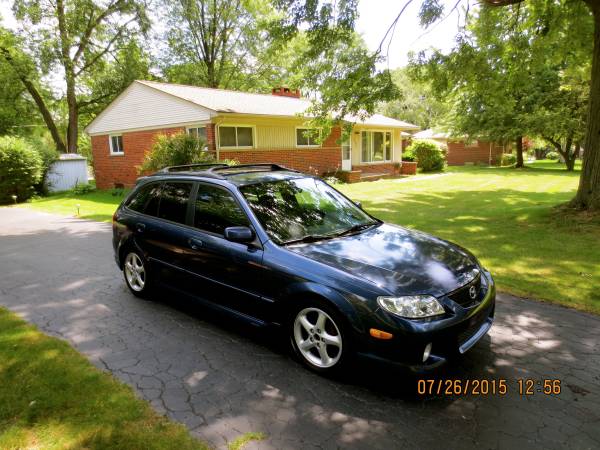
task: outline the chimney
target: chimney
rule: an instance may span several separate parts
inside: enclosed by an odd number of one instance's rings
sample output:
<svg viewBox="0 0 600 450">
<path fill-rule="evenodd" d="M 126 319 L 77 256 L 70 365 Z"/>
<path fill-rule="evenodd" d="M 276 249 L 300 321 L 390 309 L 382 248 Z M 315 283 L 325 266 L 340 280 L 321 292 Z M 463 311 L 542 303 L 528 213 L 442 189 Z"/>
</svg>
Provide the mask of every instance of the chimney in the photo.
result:
<svg viewBox="0 0 600 450">
<path fill-rule="evenodd" d="M 272 95 L 279 96 L 296 98 L 300 98 L 301 96 L 299 89 L 291 89 L 287 87 L 276 87 L 272 89 Z"/>
</svg>

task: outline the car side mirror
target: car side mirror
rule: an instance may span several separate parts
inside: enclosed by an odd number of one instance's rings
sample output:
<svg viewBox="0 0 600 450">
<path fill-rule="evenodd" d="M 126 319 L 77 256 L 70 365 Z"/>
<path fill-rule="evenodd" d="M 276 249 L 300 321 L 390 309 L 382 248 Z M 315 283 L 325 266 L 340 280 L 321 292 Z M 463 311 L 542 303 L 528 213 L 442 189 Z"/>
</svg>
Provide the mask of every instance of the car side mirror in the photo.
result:
<svg viewBox="0 0 600 450">
<path fill-rule="evenodd" d="M 252 230 L 248 227 L 242 226 L 234 226 L 225 228 L 224 233 L 224 237 L 228 240 L 234 242 L 242 243 L 246 243 L 250 242 L 254 240 L 254 234 Z"/>
<path fill-rule="evenodd" d="M 360 208 L 361 210 L 362 208 L 362 203 L 357 201 L 355 202 L 354 202 L 356 206 Z"/>
</svg>

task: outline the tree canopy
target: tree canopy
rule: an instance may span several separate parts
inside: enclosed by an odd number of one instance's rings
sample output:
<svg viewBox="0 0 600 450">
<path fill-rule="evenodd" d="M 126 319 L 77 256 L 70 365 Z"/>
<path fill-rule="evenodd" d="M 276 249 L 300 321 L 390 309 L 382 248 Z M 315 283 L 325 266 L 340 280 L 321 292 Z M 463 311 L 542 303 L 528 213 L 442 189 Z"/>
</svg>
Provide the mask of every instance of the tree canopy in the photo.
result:
<svg viewBox="0 0 600 450">
<path fill-rule="evenodd" d="M 432 88 L 432 84 L 429 80 L 425 79 L 418 80 L 413 77 L 406 68 L 399 68 L 392 71 L 392 79 L 400 91 L 400 98 L 383 104 L 380 110 L 382 114 L 417 125 L 424 129 L 442 125 L 448 112 L 449 106 L 446 98 L 435 95 Z"/>
<path fill-rule="evenodd" d="M 343 117 L 370 115 L 387 103 L 388 113 L 410 120 L 407 111 L 415 112 L 412 120 L 425 126 L 442 115 L 444 102 L 436 105 L 432 93 L 446 93 L 452 105 L 449 121 L 456 130 L 518 141 L 525 135 L 541 135 L 568 159 L 580 142 L 585 156 L 580 186 L 574 206 L 600 209 L 600 0 L 483 0 L 494 8 L 477 5 L 469 8 L 468 0 L 459 0 L 455 7 L 468 17 L 466 31 L 458 36 L 455 51 L 448 55 L 432 53 L 418 61 L 429 73 L 410 87 L 400 71 L 393 75 L 380 64 L 401 15 L 412 0 L 399 4 L 396 18 L 382 17 L 384 39 L 378 49 L 368 49 L 355 31 L 358 0 L 176 0 L 170 3 L 165 0 L 13 0 L 12 8 L 17 24 L 12 30 L 0 29 L 0 64 L 6 84 L 0 94 L 17 99 L 14 110 L 23 111 L 35 107 L 59 151 L 77 151 L 80 127 L 135 78 L 156 78 L 169 81 L 262 92 L 280 83 L 300 88 L 313 100 L 310 112 L 316 125 L 327 128 Z M 439 0 L 420 0 L 420 22 L 428 27 L 448 15 Z M 0 126 L 21 126 L 19 114 L 3 110 L 0 102 Z M 156 14 L 155 30 L 156 40 L 147 39 L 153 25 L 147 12 L 149 5 Z"/>
<path fill-rule="evenodd" d="M 484 7 L 471 16 L 464 30 L 458 37 L 455 49 L 447 55 L 437 51 L 422 53 L 412 60 L 411 72 L 416 78 L 432 84 L 434 94 L 441 99 L 446 99 L 452 106 L 446 121 L 452 134 L 503 140 L 517 141 L 517 149 L 521 148 L 523 136 L 543 137 L 563 155 L 570 170 L 574 164 L 574 144 L 581 141 L 584 131 L 584 121 L 588 91 L 591 45 L 587 37 L 593 26 L 591 15 L 582 3 L 563 3 L 533 2 L 504 10 L 492 7 Z M 518 154 L 518 167 L 523 165 L 522 154 Z"/>
</svg>

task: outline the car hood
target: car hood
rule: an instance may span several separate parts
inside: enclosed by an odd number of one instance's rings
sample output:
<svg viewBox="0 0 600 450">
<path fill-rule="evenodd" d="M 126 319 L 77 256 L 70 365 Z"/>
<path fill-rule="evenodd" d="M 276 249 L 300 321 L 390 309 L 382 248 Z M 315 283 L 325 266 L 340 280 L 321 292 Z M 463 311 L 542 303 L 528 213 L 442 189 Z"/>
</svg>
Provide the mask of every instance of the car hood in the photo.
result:
<svg viewBox="0 0 600 450">
<path fill-rule="evenodd" d="M 342 270 L 372 283 L 395 295 L 427 294 L 438 296 L 452 291 L 471 281 L 478 273 L 478 265 L 475 258 L 459 247 L 448 242 L 423 233 L 387 224 L 383 224 L 377 227 L 361 233 L 313 243 L 293 245 L 287 249 L 314 260 Z"/>
</svg>

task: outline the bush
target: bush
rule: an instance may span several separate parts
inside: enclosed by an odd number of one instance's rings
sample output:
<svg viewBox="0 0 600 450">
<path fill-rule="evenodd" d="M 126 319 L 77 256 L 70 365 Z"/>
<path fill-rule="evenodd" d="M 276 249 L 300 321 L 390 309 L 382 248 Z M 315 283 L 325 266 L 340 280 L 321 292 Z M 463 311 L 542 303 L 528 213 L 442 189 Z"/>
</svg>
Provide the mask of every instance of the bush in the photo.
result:
<svg viewBox="0 0 600 450">
<path fill-rule="evenodd" d="M 416 159 L 416 157 L 413 151 L 408 149 L 410 148 L 409 146 L 402 154 L 402 160 L 405 161 L 410 162 L 414 162 Z"/>
<path fill-rule="evenodd" d="M 445 163 L 445 151 L 435 141 L 427 140 L 415 140 L 407 149 L 407 153 L 413 153 L 417 161 L 417 167 L 421 168 L 424 172 L 443 170 Z"/>
<path fill-rule="evenodd" d="M 35 151 L 27 141 L 21 138 L 11 137 L 0 137 L 0 204 L 13 203 L 12 195 L 17 195 L 17 201 L 24 201 L 31 197 L 35 191 L 35 185 L 39 183 L 42 178 L 43 168 L 43 162 L 38 152 Z"/>
<path fill-rule="evenodd" d="M 549 152 L 545 155 L 546 159 L 555 160 L 557 160 L 557 162 L 560 158 L 560 156 L 558 152 L 550 151 L 552 152 Z"/>
<path fill-rule="evenodd" d="M 324 178 L 324 181 L 331 185 L 342 184 L 344 184 L 344 182 L 339 178 L 334 175 L 331 175 Z"/>
<path fill-rule="evenodd" d="M 501 166 L 510 166 L 516 164 L 516 155 L 512 154 L 503 154 L 501 158 Z"/>
<path fill-rule="evenodd" d="M 205 142 L 195 137 L 185 134 L 170 135 L 159 135 L 151 150 L 146 154 L 142 165 L 138 167 L 138 172 L 156 171 L 168 166 L 203 163 L 214 163 L 216 161 L 212 154 L 205 150 L 206 146 Z"/>
<path fill-rule="evenodd" d="M 35 185 L 35 189 L 38 194 L 44 195 L 48 194 L 48 186 L 46 182 L 46 177 L 53 163 L 59 159 L 59 153 L 52 144 L 48 144 L 40 140 L 34 140 L 32 143 L 32 148 L 39 154 L 42 161 L 42 173 L 40 181 Z"/>
<path fill-rule="evenodd" d="M 96 189 L 95 185 L 90 183 L 81 183 L 77 182 L 73 188 L 72 193 L 76 195 L 85 195 L 95 191 Z"/>
</svg>

